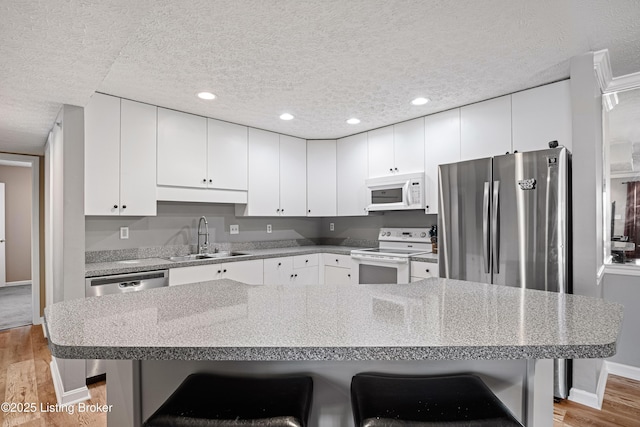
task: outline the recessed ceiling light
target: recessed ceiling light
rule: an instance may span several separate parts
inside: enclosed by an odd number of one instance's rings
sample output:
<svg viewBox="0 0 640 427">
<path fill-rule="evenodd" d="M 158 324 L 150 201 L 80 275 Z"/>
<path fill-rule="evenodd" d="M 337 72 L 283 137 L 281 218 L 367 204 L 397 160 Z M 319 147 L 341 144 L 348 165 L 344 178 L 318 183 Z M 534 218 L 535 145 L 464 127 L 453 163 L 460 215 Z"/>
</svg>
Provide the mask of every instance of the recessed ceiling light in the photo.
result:
<svg viewBox="0 0 640 427">
<path fill-rule="evenodd" d="M 351 118 L 346 121 L 349 124 L 356 125 L 354 124 L 359 124 L 360 122 L 360 120 L 356 118 Z"/>
<path fill-rule="evenodd" d="M 206 92 L 201 92 L 197 94 L 198 97 L 204 100 L 212 100 L 216 98 L 216 95 L 212 94 L 214 93 Z"/>
<path fill-rule="evenodd" d="M 288 113 L 284 113 L 279 116 L 281 120 L 287 120 L 285 121 L 291 120 L 295 117 L 294 116 Z"/>
<path fill-rule="evenodd" d="M 427 104 L 430 100 L 427 98 L 421 97 L 420 97 L 413 99 L 411 102 L 412 105 L 416 105 L 417 106 Z"/>
</svg>

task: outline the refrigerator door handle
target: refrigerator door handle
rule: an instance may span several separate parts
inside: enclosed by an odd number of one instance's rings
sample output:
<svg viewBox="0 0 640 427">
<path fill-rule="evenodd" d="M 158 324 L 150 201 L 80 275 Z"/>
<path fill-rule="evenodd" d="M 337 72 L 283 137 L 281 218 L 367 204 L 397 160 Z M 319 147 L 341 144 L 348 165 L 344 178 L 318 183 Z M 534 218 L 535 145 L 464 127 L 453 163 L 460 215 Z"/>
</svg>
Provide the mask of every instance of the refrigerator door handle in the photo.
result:
<svg viewBox="0 0 640 427">
<path fill-rule="evenodd" d="M 485 182 L 484 185 L 483 210 L 483 244 L 482 242 L 483 250 L 483 262 L 486 274 L 488 274 L 490 269 L 490 258 L 489 253 L 490 249 L 489 234 L 489 210 L 490 206 L 489 204 L 490 182 Z"/>
<path fill-rule="evenodd" d="M 499 274 L 500 242 L 500 236 L 499 225 L 500 221 L 499 210 L 499 191 L 500 181 L 494 181 L 493 186 L 493 195 L 492 218 L 492 225 L 493 265 L 493 274 Z"/>
</svg>

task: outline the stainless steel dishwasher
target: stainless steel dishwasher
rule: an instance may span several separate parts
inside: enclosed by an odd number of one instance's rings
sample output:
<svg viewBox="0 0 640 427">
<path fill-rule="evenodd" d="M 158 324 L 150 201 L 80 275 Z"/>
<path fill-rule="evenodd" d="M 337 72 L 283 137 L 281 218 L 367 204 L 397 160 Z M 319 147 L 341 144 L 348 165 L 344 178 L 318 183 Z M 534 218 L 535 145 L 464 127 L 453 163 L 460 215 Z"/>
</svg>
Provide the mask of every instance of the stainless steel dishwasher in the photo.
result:
<svg viewBox="0 0 640 427">
<path fill-rule="evenodd" d="M 168 270 L 158 270 L 160 271 L 145 272 L 96 277 L 87 278 L 85 282 L 85 297 L 101 296 L 121 293 L 136 292 L 156 288 L 168 286 Z M 103 360 L 92 359 L 87 361 L 86 368 L 86 377 L 89 382 L 102 379 L 106 372 L 106 362 Z"/>
</svg>

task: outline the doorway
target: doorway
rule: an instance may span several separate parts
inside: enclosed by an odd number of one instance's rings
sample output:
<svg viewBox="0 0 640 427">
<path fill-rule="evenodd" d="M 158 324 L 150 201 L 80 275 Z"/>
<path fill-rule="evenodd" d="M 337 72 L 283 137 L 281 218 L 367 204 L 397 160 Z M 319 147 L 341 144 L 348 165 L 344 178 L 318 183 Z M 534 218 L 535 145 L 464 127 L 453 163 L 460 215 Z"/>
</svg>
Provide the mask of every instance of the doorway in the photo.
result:
<svg viewBox="0 0 640 427">
<path fill-rule="evenodd" d="M 31 324 L 41 324 L 40 292 L 40 241 L 39 176 L 40 158 L 35 156 L 0 153 L 0 330 Z"/>
</svg>

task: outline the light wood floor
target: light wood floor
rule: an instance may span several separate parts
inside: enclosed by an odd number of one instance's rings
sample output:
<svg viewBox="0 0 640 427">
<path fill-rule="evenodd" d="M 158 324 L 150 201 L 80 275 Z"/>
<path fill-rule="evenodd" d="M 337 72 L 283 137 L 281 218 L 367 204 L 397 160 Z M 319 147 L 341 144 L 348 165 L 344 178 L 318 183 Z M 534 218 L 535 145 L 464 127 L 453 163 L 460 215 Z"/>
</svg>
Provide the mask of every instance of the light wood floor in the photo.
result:
<svg viewBox="0 0 640 427">
<path fill-rule="evenodd" d="M 27 326 L 0 332 L 0 402 L 36 403 L 38 410 L 32 413 L 4 413 L 0 410 L 0 427 L 22 426 L 29 427 L 106 426 L 106 415 L 102 413 L 88 413 L 40 412 L 40 405 L 56 405 L 56 398 L 49 367 L 51 356 L 40 326 Z M 554 405 L 554 427 L 587 427 L 591 426 L 614 427 L 640 427 L 640 382 L 610 375 L 607 383 L 602 410 L 600 411 L 569 401 L 564 401 Z M 106 386 L 104 381 L 89 386 L 92 398 L 89 403 L 102 404 L 106 403 Z"/>
</svg>

